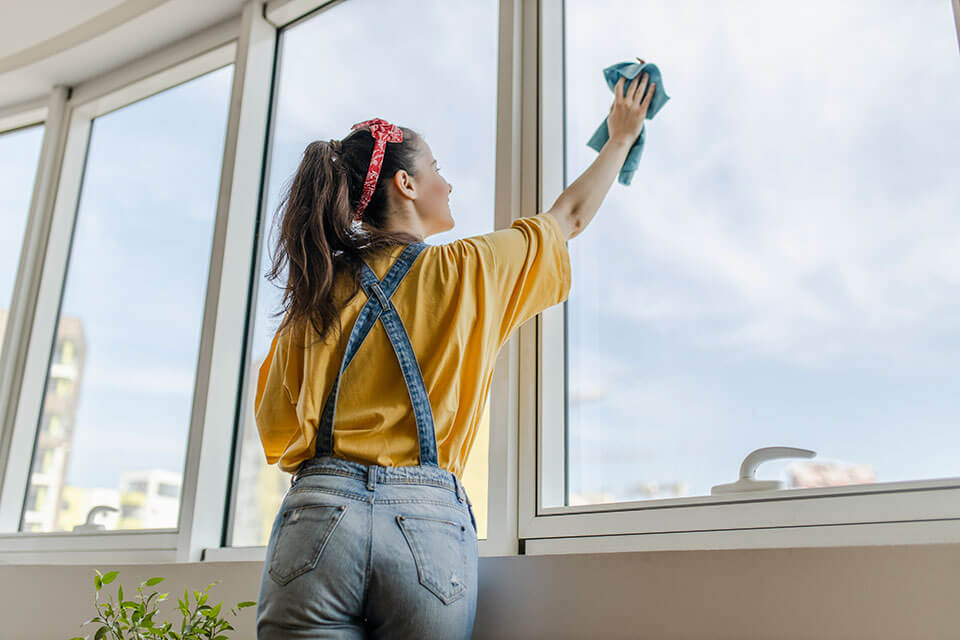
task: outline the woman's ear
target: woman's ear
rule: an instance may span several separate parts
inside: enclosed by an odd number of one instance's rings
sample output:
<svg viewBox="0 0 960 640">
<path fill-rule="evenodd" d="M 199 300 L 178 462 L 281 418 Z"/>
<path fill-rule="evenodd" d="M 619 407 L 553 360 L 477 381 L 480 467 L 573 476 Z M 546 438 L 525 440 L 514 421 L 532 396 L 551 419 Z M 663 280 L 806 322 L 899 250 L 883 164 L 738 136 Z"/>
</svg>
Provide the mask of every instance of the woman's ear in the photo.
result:
<svg viewBox="0 0 960 640">
<path fill-rule="evenodd" d="M 404 169 L 399 169 L 394 176 L 394 183 L 400 193 L 408 197 L 413 197 L 415 194 L 415 186 L 411 177 Z"/>
</svg>

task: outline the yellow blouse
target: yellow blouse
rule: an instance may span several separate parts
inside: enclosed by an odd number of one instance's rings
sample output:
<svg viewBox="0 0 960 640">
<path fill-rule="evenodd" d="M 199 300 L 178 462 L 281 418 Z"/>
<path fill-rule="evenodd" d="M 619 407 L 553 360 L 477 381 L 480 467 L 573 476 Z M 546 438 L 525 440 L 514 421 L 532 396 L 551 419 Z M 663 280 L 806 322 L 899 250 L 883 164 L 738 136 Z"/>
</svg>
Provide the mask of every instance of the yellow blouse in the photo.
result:
<svg viewBox="0 0 960 640">
<path fill-rule="evenodd" d="M 517 328 L 540 312 L 567 299 L 571 284 L 571 269 L 565 237 L 554 215 L 541 214 L 517 219 L 509 228 L 425 248 L 391 297 L 408 332 L 427 390 L 434 417 L 439 466 L 461 477 L 472 447 L 487 397 L 498 352 Z M 343 332 L 338 344 L 335 329 L 321 342 L 310 325 L 297 329 L 297 339 L 291 342 L 292 330 L 276 334 L 259 371 L 253 410 L 267 461 L 290 473 L 314 454 L 319 420 L 341 364 L 350 330 L 367 299 L 362 289 L 341 310 Z M 342 375 L 335 416 L 334 455 L 365 464 L 405 466 L 419 464 L 416 424 L 408 392 L 396 355 L 379 319 Z M 381 280 L 405 247 L 397 245 L 366 261 Z M 337 281 L 348 284 L 346 276 Z"/>
</svg>

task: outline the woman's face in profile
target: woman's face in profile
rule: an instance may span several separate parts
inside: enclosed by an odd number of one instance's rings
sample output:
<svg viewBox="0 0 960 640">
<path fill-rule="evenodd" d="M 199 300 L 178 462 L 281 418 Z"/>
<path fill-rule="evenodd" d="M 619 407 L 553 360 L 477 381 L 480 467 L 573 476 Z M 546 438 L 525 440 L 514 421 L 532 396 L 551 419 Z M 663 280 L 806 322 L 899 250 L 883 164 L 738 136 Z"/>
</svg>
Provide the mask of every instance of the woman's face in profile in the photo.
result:
<svg viewBox="0 0 960 640">
<path fill-rule="evenodd" d="M 418 174 L 416 179 L 418 186 L 423 185 L 423 195 L 417 198 L 415 205 L 423 225 L 425 237 L 452 229 L 455 224 L 449 207 L 449 197 L 452 187 L 442 176 L 439 165 L 428 144 L 422 140 L 421 150 L 417 160 L 418 168 Z"/>
</svg>

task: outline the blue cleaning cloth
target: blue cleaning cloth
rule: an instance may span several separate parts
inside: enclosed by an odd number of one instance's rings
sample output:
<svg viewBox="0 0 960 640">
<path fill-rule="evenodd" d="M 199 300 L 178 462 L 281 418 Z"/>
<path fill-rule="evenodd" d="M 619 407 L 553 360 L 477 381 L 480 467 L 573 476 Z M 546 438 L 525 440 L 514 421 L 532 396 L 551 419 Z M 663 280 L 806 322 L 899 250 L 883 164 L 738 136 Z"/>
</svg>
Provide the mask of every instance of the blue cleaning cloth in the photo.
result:
<svg viewBox="0 0 960 640">
<path fill-rule="evenodd" d="M 621 77 L 625 77 L 624 92 L 628 89 L 631 82 L 639 74 L 645 72 L 649 74 L 648 84 L 656 83 L 656 87 L 647 110 L 646 119 L 652 119 L 669 98 L 664 89 L 660 71 L 656 65 L 651 63 L 640 63 L 622 62 L 609 66 L 602 71 L 611 93 L 615 91 L 616 85 Z M 644 125 L 637 139 L 631 147 L 618 175 L 618 183 L 625 185 L 629 185 L 636 170 L 641 156 L 645 140 L 646 126 Z M 609 134 L 606 117 L 590 139 L 587 145 L 599 152 L 609 139 Z"/>
</svg>

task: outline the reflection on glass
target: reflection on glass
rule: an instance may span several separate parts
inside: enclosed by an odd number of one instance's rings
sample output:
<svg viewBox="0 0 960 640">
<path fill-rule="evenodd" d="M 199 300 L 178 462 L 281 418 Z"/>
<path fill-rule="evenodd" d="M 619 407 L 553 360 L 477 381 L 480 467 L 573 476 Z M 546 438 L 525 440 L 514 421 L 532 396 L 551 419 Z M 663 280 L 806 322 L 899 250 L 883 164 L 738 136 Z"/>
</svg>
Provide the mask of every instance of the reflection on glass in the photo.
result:
<svg viewBox="0 0 960 640">
<path fill-rule="evenodd" d="M 35 125 L 0 134 L 0 227 L 3 231 L 0 235 L 0 341 L 2 341 L 7 321 L 15 283 L 38 163 L 44 129 L 44 125 Z M 0 356 L 5 345 L 0 342 Z"/>
<path fill-rule="evenodd" d="M 194 384 L 233 69 L 230 65 L 93 120 L 67 272 L 36 438 L 20 531 L 54 531 L 177 528 L 181 486 Z"/>
<path fill-rule="evenodd" d="M 420 2 L 415 14 L 402 5 L 365 0 L 355 0 L 331 8 L 282 32 L 276 108 L 271 144 L 267 207 L 268 216 L 276 213 L 282 186 L 294 173 L 305 147 L 313 140 L 345 137 L 353 124 L 377 116 L 422 133 L 454 188 L 451 198 L 455 229 L 425 239 L 430 244 L 442 244 L 459 238 L 493 231 L 498 3 L 493 0 L 463 4 L 436 0 Z M 266 463 L 253 414 L 253 401 L 259 367 L 265 357 L 280 319 L 269 316 L 280 307 L 281 292 L 262 277 L 270 267 L 263 244 L 252 350 L 246 373 L 248 402 L 244 404 L 242 445 L 232 541 L 233 546 L 266 546 L 272 523 L 290 481 L 290 475 Z M 487 536 L 487 444 L 489 440 L 489 396 L 487 408 L 462 478 L 473 504 L 481 539 Z M 378 73 L 371 82 L 370 70 L 403 62 L 404 73 Z M 260 225 L 264 232 L 274 224 L 266 220 Z M 464 72 L 463 60 L 469 60 L 469 73 Z"/>
<path fill-rule="evenodd" d="M 608 112 L 613 96 L 602 79 L 602 68 L 638 56 L 659 66 L 670 101 L 646 126 L 646 145 L 631 186 L 614 183 L 594 221 L 570 246 L 574 276 L 568 307 L 568 505 L 710 495 L 711 486 L 735 480 L 743 457 L 756 448 L 779 445 L 815 449 L 817 459 L 765 462 L 757 477 L 783 480 L 785 489 L 956 477 L 960 406 L 955 370 L 960 340 L 960 216 L 960 156 L 960 63 L 954 19 L 949 2 L 870 2 L 809 2 L 785 12 L 783 3 L 736 3 L 647 1 L 642 3 L 566 0 L 566 178 L 572 183 L 597 156 L 585 143 Z"/>
</svg>

